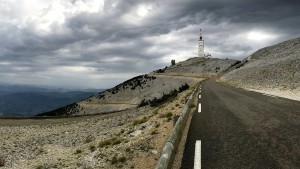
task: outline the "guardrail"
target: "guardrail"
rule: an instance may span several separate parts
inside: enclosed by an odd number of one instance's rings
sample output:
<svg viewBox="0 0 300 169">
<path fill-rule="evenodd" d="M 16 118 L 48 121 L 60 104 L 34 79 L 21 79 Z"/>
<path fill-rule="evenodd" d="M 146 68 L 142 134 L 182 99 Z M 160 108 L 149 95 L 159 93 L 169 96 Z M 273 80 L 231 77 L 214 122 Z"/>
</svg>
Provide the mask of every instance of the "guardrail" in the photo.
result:
<svg viewBox="0 0 300 169">
<path fill-rule="evenodd" d="M 176 149 L 175 145 L 176 146 L 180 140 L 180 138 L 179 136 L 181 132 L 183 125 L 186 122 L 187 118 L 187 114 L 190 109 L 190 106 L 193 100 L 195 94 L 200 84 L 198 84 L 189 97 L 182 111 L 173 128 L 173 130 L 167 141 L 168 142 L 166 142 L 159 160 L 155 168 L 156 169 L 169 169 L 171 164 L 171 160 L 173 156 Z"/>
</svg>

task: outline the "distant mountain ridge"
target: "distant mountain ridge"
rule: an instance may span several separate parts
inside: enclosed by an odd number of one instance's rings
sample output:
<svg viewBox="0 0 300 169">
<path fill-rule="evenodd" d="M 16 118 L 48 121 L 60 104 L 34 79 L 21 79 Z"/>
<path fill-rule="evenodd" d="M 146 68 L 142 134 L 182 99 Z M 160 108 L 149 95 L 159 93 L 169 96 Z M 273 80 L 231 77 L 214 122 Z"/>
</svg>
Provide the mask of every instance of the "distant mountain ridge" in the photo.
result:
<svg viewBox="0 0 300 169">
<path fill-rule="evenodd" d="M 50 89 L 39 87 L 32 86 L 14 85 L 6 85 L 0 84 L 0 116 L 33 116 L 40 113 L 58 108 L 81 100 L 90 96 L 94 95 L 99 92 L 103 91 L 103 89 L 89 89 L 81 91 L 72 91 L 65 89 Z"/>
<path fill-rule="evenodd" d="M 1 84 L 0 82 L 0 92 L 20 92 L 24 93 L 25 92 L 67 92 L 74 91 L 91 92 L 97 92 L 105 90 L 103 89 L 74 89 L 60 88 L 56 88 L 44 87 L 32 85 L 23 85 L 5 84 Z"/>
</svg>

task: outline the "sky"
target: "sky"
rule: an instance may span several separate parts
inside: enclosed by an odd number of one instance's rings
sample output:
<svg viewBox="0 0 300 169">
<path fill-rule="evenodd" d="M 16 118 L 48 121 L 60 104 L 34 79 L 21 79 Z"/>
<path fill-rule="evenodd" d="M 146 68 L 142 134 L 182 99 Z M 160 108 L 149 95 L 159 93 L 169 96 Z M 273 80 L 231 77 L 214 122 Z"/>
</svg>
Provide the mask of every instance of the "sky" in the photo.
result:
<svg viewBox="0 0 300 169">
<path fill-rule="evenodd" d="M 174 59 L 178 62 L 197 56 L 197 50 L 200 27 L 205 41 L 205 54 L 211 54 L 213 58 L 227 58 L 241 60 L 260 48 L 275 44 L 293 38 L 300 37 L 300 1 L 293 0 L 147 0 L 18 0 L 0 0 L 0 83 L 36 85 L 69 88 L 110 88 L 127 79 L 170 65 L 170 61 Z"/>
</svg>

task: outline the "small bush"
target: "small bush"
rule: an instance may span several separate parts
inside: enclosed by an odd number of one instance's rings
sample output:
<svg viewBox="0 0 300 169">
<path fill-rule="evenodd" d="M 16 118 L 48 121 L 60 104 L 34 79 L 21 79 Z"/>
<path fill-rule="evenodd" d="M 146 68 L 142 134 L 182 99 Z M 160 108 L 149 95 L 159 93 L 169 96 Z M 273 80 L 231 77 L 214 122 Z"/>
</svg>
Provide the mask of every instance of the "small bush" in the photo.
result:
<svg viewBox="0 0 300 169">
<path fill-rule="evenodd" d="M 99 142 L 98 145 L 100 148 L 110 145 L 116 145 L 122 143 L 123 139 L 121 138 L 117 138 L 115 137 L 110 139 L 104 140 Z"/>
<path fill-rule="evenodd" d="M 131 150 L 129 147 L 125 149 L 126 152 L 130 152 Z"/>
<path fill-rule="evenodd" d="M 112 164 L 116 164 L 118 161 L 117 157 L 115 156 L 114 156 L 111 161 Z"/>
<path fill-rule="evenodd" d="M 153 111 L 154 116 L 155 115 L 158 114 L 158 109 L 157 109 Z"/>
<path fill-rule="evenodd" d="M 174 115 L 170 112 L 169 111 L 166 115 L 166 117 L 172 117 Z"/>
<path fill-rule="evenodd" d="M 87 143 L 89 143 L 93 141 L 94 139 L 94 137 L 92 136 L 88 136 L 85 140 L 84 142 Z"/>
<path fill-rule="evenodd" d="M 0 156 L 0 167 L 4 166 L 5 165 L 5 161 L 3 157 Z"/>
<path fill-rule="evenodd" d="M 97 148 L 93 145 L 92 144 L 89 148 L 91 152 L 94 152 L 96 149 Z"/>
<path fill-rule="evenodd" d="M 118 161 L 122 163 L 124 163 L 127 159 L 127 158 L 123 156 L 119 158 Z"/>
<path fill-rule="evenodd" d="M 38 169 L 44 169 L 46 168 L 42 165 L 39 165 L 34 168 Z"/>
<path fill-rule="evenodd" d="M 114 156 L 111 161 L 112 164 L 123 163 L 127 160 L 127 158 L 123 156 L 119 157 L 119 158 L 116 156 Z"/>
<path fill-rule="evenodd" d="M 158 134 L 157 130 L 155 130 L 150 133 L 152 135 Z"/>
<path fill-rule="evenodd" d="M 123 141 L 121 139 L 116 139 L 118 140 L 114 140 L 112 143 L 112 145 L 116 145 L 121 143 Z"/>
<path fill-rule="evenodd" d="M 193 108 L 197 106 L 195 104 L 191 104 L 190 107 Z"/>
<path fill-rule="evenodd" d="M 160 125 L 160 123 L 156 123 L 155 126 L 155 128 L 158 128 Z"/>
<path fill-rule="evenodd" d="M 143 117 L 142 119 L 138 119 L 133 121 L 133 126 L 138 125 L 144 123 L 148 120 L 147 117 Z"/>
<path fill-rule="evenodd" d="M 79 154 L 83 152 L 82 151 L 81 149 L 77 149 L 75 152 L 75 154 Z"/>
<path fill-rule="evenodd" d="M 163 118 L 168 118 L 173 116 L 174 115 L 170 112 L 169 112 L 165 114 L 162 114 L 158 117 Z"/>
<path fill-rule="evenodd" d="M 98 145 L 100 148 L 104 147 L 111 144 L 112 142 L 112 140 L 110 139 L 108 140 L 104 140 L 99 142 Z"/>
</svg>

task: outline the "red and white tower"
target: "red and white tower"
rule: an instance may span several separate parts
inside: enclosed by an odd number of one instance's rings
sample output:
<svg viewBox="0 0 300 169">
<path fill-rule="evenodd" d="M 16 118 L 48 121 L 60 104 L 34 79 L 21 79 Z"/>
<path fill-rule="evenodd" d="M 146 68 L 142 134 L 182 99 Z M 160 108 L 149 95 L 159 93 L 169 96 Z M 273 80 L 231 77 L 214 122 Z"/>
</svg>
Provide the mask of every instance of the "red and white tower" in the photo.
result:
<svg viewBox="0 0 300 169">
<path fill-rule="evenodd" d="M 205 57 L 204 50 L 204 42 L 203 38 L 201 34 L 201 28 L 200 30 L 200 36 L 198 42 L 199 40 L 198 49 L 198 57 L 203 57 L 204 58 Z"/>
</svg>

